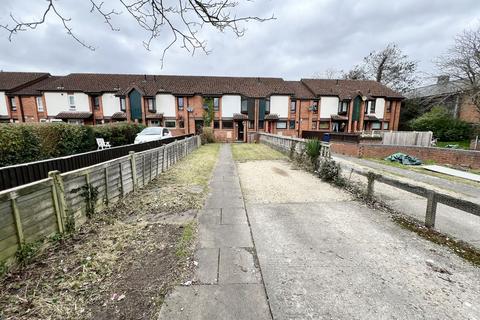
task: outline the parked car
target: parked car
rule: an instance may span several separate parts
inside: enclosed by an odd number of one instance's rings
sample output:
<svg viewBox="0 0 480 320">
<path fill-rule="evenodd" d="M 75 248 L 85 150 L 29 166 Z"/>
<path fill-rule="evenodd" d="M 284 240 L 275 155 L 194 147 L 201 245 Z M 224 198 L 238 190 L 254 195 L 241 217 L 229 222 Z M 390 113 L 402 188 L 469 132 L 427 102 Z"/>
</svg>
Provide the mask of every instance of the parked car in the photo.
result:
<svg viewBox="0 0 480 320">
<path fill-rule="evenodd" d="M 137 135 L 134 141 L 135 144 L 143 143 L 152 141 L 161 140 L 167 138 L 172 137 L 172 135 L 169 129 L 162 127 L 148 127 L 143 130 L 138 134 Z"/>
</svg>

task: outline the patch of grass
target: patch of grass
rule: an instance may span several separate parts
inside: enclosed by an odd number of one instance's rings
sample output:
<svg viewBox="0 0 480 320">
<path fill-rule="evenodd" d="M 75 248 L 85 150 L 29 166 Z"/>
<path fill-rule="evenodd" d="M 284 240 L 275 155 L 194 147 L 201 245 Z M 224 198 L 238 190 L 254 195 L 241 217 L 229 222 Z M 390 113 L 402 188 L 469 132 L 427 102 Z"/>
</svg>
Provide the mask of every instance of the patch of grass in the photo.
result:
<svg viewBox="0 0 480 320">
<path fill-rule="evenodd" d="M 191 252 L 191 247 L 193 240 L 196 228 L 194 222 L 190 222 L 183 226 L 183 232 L 179 242 L 177 245 L 176 252 L 177 257 L 182 258 L 182 259 L 187 257 L 190 256 Z"/>
<path fill-rule="evenodd" d="M 234 160 L 242 162 L 246 161 L 257 160 L 278 160 L 289 159 L 285 155 L 280 152 L 269 147 L 263 144 L 242 143 L 240 144 L 232 144 L 232 152 Z"/>
<path fill-rule="evenodd" d="M 448 145 L 458 145 L 458 148 L 461 149 L 469 150 L 470 148 L 470 140 L 462 140 L 458 141 L 452 141 L 446 142 L 438 141 L 437 143 L 437 147 L 444 148 Z"/>
</svg>

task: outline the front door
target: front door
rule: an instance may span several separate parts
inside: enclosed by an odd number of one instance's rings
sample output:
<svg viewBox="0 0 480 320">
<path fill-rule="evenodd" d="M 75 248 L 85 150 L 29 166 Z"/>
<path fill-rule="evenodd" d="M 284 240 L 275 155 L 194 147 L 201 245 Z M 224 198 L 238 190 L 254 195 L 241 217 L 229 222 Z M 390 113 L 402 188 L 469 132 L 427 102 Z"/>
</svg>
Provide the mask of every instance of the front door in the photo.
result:
<svg viewBox="0 0 480 320">
<path fill-rule="evenodd" d="M 195 132 L 196 134 L 200 134 L 202 130 L 204 124 L 203 120 L 195 120 Z"/>
<path fill-rule="evenodd" d="M 141 95 L 137 90 L 133 89 L 129 94 L 130 105 L 131 119 L 133 121 L 138 120 L 138 122 L 142 122 L 142 116 L 141 99 Z"/>
<path fill-rule="evenodd" d="M 239 121 L 238 124 L 238 135 L 237 140 L 240 141 L 244 141 L 244 126 L 243 121 Z"/>
</svg>

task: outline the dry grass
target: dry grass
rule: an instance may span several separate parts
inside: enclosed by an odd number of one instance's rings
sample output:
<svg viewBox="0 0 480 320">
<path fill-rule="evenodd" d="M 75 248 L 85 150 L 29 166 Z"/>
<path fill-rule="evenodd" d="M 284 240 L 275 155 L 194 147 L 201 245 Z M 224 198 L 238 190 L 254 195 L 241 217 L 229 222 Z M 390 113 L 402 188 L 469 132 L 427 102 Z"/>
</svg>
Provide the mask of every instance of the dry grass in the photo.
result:
<svg viewBox="0 0 480 320">
<path fill-rule="evenodd" d="M 211 173 L 218 157 L 219 145 L 207 145 L 190 155 L 150 184 L 95 216 L 70 237 L 52 241 L 28 265 L 12 267 L 0 281 L 0 319 L 115 319 L 154 318 L 159 309 L 164 296 L 175 285 L 189 277 L 196 232 L 196 226 L 189 215 L 182 212 L 201 207 L 205 198 Z"/>
<path fill-rule="evenodd" d="M 281 160 L 289 158 L 280 152 L 273 149 L 263 144 L 243 143 L 241 144 L 232 144 L 232 151 L 234 160 L 242 162 L 246 161 L 257 160 Z"/>
</svg>

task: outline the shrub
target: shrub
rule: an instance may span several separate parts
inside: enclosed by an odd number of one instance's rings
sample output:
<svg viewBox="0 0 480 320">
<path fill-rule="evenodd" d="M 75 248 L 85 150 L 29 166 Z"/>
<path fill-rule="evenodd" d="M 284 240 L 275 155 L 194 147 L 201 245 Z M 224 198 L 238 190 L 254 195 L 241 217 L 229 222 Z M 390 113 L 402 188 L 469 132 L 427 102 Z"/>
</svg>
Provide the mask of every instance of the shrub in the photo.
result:
<svg viewBox="0 0 480 320">
<path fill-rule="evenodd" d="M 326 182 L 334 182 L 336 183 L 341 181 L 341 170 L 340 165 L 333 160 L 328 158 L 324 158 L 320 163 L 318 171 L 318 174 L 321 179 Z"/>
<path fill-rule="evenodd" d="M 410 126 L 413 130 L 420 131 L 432 131 L 435 137 L 442 141 L 456 141 L 468 139 L 472 133 L 472 129 L 470 125 L 463 121 L 452 117 L 444 107 L 432 107 L 432 110 L 411 121 Z"/>
<path fill-rule="evenodd" d="M 21 162 L 27 162 L 36 160 L 41 158 L 40 145 L 40 141 L 38 137 L 31 126 L 20 125 L 2 124 L 0 127 L 0 166 L 4 166 L 14 164 Z"/>
<path fill-rule="evenodd" d="M 209 127 L 203 127 L 202 129 L 201 138 L 202 144 L 210 143 L 214 143 L 215 141 L 214 132 L 213 134 L 213 129 Z"/>
<path fill-rule="evenodd" d="M 317 162 L 320 154 L 321 146 L 321 142 L 317 139 L 310 139 L 306 141 L 305 146 L 305 151 L 310 160 L 315 169 L 317 166 Z"/>
</svg>

